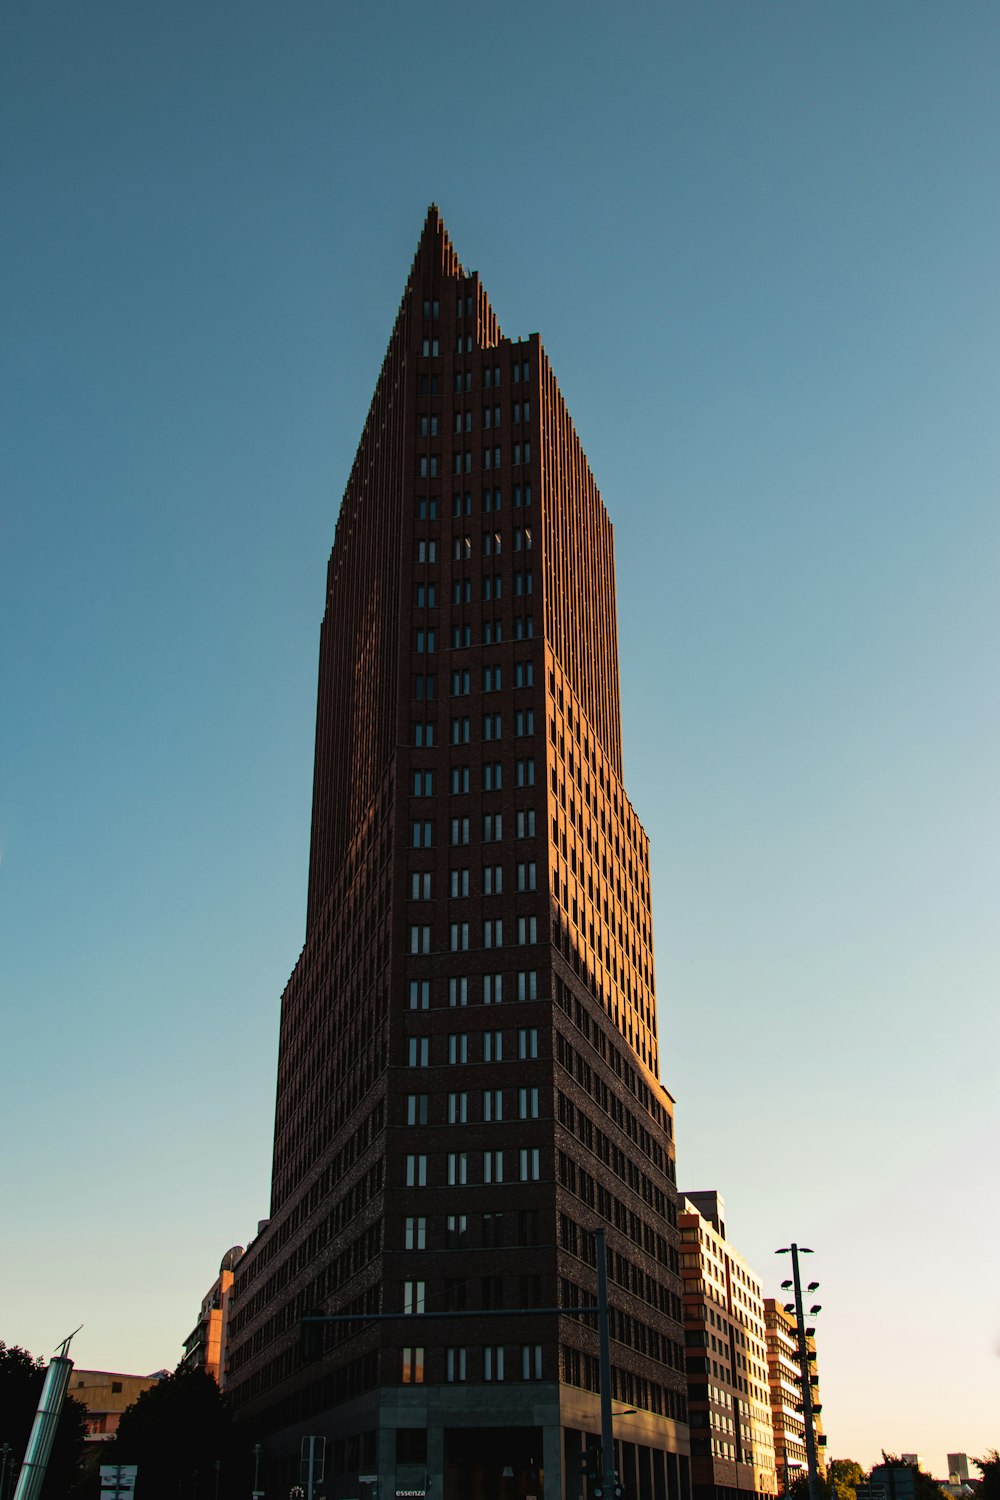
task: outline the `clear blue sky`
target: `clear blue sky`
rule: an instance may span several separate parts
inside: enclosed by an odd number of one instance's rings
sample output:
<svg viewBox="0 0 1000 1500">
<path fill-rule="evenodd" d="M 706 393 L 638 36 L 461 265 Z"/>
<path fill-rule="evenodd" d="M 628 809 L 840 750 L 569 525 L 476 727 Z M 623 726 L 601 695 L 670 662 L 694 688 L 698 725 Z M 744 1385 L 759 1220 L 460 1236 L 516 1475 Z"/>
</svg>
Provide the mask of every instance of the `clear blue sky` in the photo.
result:
<svg viewBox="0 0 1000 1500">
<path fill-rule="evenodd" d="M 142 1372 L 174 1363 L 222 1254 L 266 1213 L 279 996 L 303 937 L 318 625 L 336 510 L 427 203 L 437 200 L 465 264 L 480 270 L 508 335 L 540 330 L 617 527 L 627 785 L 652 838 L 663 1074 L 677 1097 L 681 1185 L 724 1192 L 731 1236 L 773 1289 L 783 1268 L 770 1252 L 795 1237 L 816 1247 L 825 1418 L 832 1455 L 918 1448 L 937 1472 L 948 1449 L 978 1452 L 1000 1440 L 997 1157 L 998 638 L 1000 11 L 994 3 L 879 0 L 457 5 L 102 3 L 9 7 L 0 62 L 3 235 L 0 840 L 3 1149 L 0 1336 L 46 1353 L 81 1320 L 80 1363 Z"/>
</svg>

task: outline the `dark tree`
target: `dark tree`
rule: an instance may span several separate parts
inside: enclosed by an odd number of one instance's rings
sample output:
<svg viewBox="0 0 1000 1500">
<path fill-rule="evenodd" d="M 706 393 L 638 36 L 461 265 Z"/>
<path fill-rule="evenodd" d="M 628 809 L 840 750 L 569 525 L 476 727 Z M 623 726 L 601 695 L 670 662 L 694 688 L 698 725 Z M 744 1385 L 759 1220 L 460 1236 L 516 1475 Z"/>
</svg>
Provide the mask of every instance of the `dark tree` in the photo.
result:
<svg viewBox="0 0 1000 1500">
<path fill-rule="evenodd" d="M 979 1484 L 978 1494 L 979 1500 L 1000 1500 L 1000 1452 L 995 1448 L 990 1450 L 981 1458 L 974 1458 L 973 1462 L 980 1471 L 982 1478 Z"/>
<path fill-rule="evenodd" d="M 146 1500 L 214 1500 L 215 1495 L 246 1494 L 247 1444 L 234 1433 L 231 1417 L 215 1381 L 204 1371 L 177 1371 L 144 1392 L 122 1415 L 114 1442 L 108 1446 L 105 1462 L 137 1464 L 138 1470 L 136 1493 Z"/>
<path fill-rule="evenodd" d="M 7 1346 L 0 1341 L 0 1444 L 8 1443 L 12 1451 L 12 1465 L 20 1465 L 24 1455 L 44 1381 L 46 1364 L 19 1346 Z M 42 1493 L 42 1500 L 64 1500 L 75 1480 L 83 1453 L 86 1428 L 85 1408 L 67 1396 L 59 1421 Z M 7 1479 L 8 1493 L 13 1494 L 12 1468 Z"/>
</svg>

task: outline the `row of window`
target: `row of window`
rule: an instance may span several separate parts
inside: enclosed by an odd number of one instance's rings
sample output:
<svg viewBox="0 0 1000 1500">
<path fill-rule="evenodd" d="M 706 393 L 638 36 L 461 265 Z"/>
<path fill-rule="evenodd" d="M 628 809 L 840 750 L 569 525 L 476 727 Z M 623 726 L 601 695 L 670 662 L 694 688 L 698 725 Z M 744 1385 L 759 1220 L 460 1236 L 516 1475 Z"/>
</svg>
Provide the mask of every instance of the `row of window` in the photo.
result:
<svg viewBox="0 0 1000 1500">
<path fill-rule="evenodd" d="M 509 1379 L 542 1380 L 542 1345 L 519 1345 L 519 1360 L 517 1347 L 499 1346 L 484 1346 L 477 1351 L 471 1351 L 474 1357 L 478 1351 L 483 1382 L 499 1382 Z M 425 1379 L 425 1348 L 421 1346 L 404 1346 L 401 1355 L 401 1381 L 405 1384 L 423 1384 Z M 461 1383 L 467 1381 L 470 1364 L 470 1350 L 466 1347 L 448 1347 L 445 1351 L 445 1380 L 450 1383 Z"/>
<path fill-rule="evenodd" d="M 444 473 L 438 454 L 422 454 L 417 457 L 417 478 L 438 478 Z M 473 473 L 473 450 L 456 450 L 453 455 L 451 472 L 456 475 Z M 529 439 L 511 444 L 510 461 L 513 467 L 531 463 L 531 444 Z M 502 468 L 502 450 L 500 446 L 492 446 L 482 449 L 482 469 L 493 472 Z"/>
<path fill-rule="evenodd" d="M 439 502 L 437 496 L 418 496 L 416 502 L 416 519 L 436 521 L 439 516 Z M 498 513 L 503 509 L 501 489 L 486 488 L 482 491 L 481 508 L 484 513 Z M 453 518 L 472 515 L 472 493 L 453 493 L 451 512 Z M 512 490 L 512 503 L 514 509 L 529 508 L 532 504 L 532 486 L 528 483 L 515 485 Z"/>
<path fill-rule="evenodd" d="M 513 998 L 520 1002 L 532 1001 L 538 998 L 538 970 L 524 970 L 506 974 L 499 971 L 481 975 L 481 1001 L 486 1005 L 502 1003 Z M 470 1004 L 470 976 L 452 976 L 448 982 L 448 1001 L 450 1009 L 466 1007 Z M 415 979 L 409 982 L 409 1009 L 414 1010 L 430 1009 L 431 980 Z"/>
<path fill-rule="evenodd" d="M 418 436 L 423 437 L 437 437 L 442 432 L 440 417 L 436 414 L 422 414 L 418 420 Z M 474 411 L 467 409 L 454 411 L 453 434 L 472 433 L 474 425 Z M 499 428 L 502 424 L 502 409 L 500 405 L 488 406 L 482 408 L 482 427 L 487 430 Z M 515 425 L 530 421 L 531 409 L 529 401 L 512 403 L 511 420 Z"/>
<path fill-rule="evenodd" d="M 432 820 L 412 820 L 410 834 L 410 847 L 416 849 L 433 847 L 434 842 L 434 824 Z M 450 818 L 449 841 L 450 847 L 463 847 L 470 844 L 471 832 L 471 821 L 469 817 Z M 533 838 L 536 830 L 536 814 L 534 809 L 522 809 L 515 812 L 515 839 Z M 482 842 L 500 842 L 503 838 L 503 816 L 500 812 L 483 815 Z M 498 734 L 492 738 L 500 739 Z"/>
<path fill-rule="evenodd" d="M 502 1150 L 488 1151 L 474 1154 L 476 1158 L 481 1157 L 481 1169 L 477 1185 L 500 1185 L 504 1183 L 505 1157 L 516 1157 L 517 1176 L 507 1176 L 506 1181 L 533 1182 L 540 1180 L 540 1149 L 530 1147 L 506 1153 Z M 445 1184 L 450 1187 L 474 1185 L 474 1179 L 470 1172 L 474 1153 L 462 1151 L 444 1154 Z M 404 1178 L 407 1189 L 428 1187 L 428 1164 L 430 1159 L 426 1153 L 409 1153 L 404 1157 Z"/>
<path fill-rule="evenodd" d="M 500 1089 L 482 1090 L 480 1120 L 484 1123 L 502 1123 L 504 1116 L 504 1091 Z M 469 1123 L 469 1091 L 451 1091 L 447 1097 L 447 1124 L 454 1125 Z M 537 1086 L 519 1088 L 517 1092 L 517 1120 L 539 1119 L 539 1090 Z M 425 1094 L 408 1094 L 406 1098 L 406 1124 L 412 1126 L 428 1125 L 429 1096 Z"/>
<path fill-rule="evenodd" d="M 452 537 L 452 560 L 467 561 L 473 556 L 473 542 L 471 537 L 467 535 Z M 499 531 L 482 533 L 482 556 L 502 556 L 502 536 Z M 512 534 L 513 548 L 515 552 L 532 550 L 533 545 L 531 529 L 525 528 L 515 528 Z"/>
<path fill-rule="evenodd" d="M 451 696 L 468 696 L 472 691 L 472 671 L 468 668 L 456 668 L 451 671 L 450 684 Z M 492 664 L 481 667 L 481 691 L 485 693 L 500 691 L 503 685 L 502 665 Z M 514 661 L 514 689 L 534 686 L 533 664 L 531 660 Z M 417 630 L 414 637 L 414 654 L 436 654 L 436 632 L 432 630 Z M 425 673 L 420 691 L 415 690 L 414 696 L 425 698 L 434 698 L 434 686 L 429 688 Z M 469 627 L 456 626 L 455 631 L 469 630 Z M 464 639 L 457 634 L 454 639 Z"/>
<path fill-rule="evenodd" d="M 406 1065 L 411 1068 L 426 1068 L 431 1065 L 430 1054 L 431 1041 L 439 1041 L 426 1036 L 407 1038 Z M 504 1032 L 499 1030 L 487 1030 L 480 1033 L 481 1060 L 485 1063 L 496 1063 L 504 1060 Z M 466 1065 L 470 1059 L 470 1032 L 447 1034 L 447 1064 L 452 1065 Z M 516 1057 L 521 1060 L 538 1059 L 538 1030 L 534 1027 L 524 1027 L 516 1031 Z M 508 1037 L 507 1048 L 510 1054 L 511 1041 Z"/>
<path fill-rule="evenodd" d="M 430 924 L 411 924 L 409 931 L 409 952 L 414 955 L 428 955 L 437 950 L 432 947 L 432 932 Z M 455 952 L 468 951 L 470 947 L 470 922 L 450 922 L 448 951 Z M 486 919 L 483 923 L 483 938 L 480 946 L 485 949 L 504 947 L 503 919 Z M 537 916 L 532 915 L 517 917 L 517 945 L 532 945 L 538 942 Z"/>
<path fill-rule="evenodd" d="M 436 396 L 442 393 L 441 376 L 436 374 L 420 374 L 418 378 L 418 394 Z M 453 390 L 457 393 L 473 391 L 473 372 L 467 369 L 454 371 Z M 501 366 L 486 366 L 482 373 L 483 389 L 501 388 Z M 530 363 L 526 361 L 512 363 L 511 377 L 513 384 L 528 383 L 530 379 Z M 422 341 L 421 352 L 424 357 L 436 357 L 440 355 L 440 339 L 430 338 Z"/>
<path fill-rule="evenodd" d="M 433 899 L 432 871 L 413 871 L 410 875 L 410 899 L 414 901 L 429 901 Z M 537 889 L 537 861 L 521 861 L 516 864 L 515 871 L 516 888 L 518 892 L 531 892 Z M 503 865 L 489 865 L 482 868 L 481 894 L 486 895 L 498 895 L 503 893 Z M 449 871 L 449 895 L 452 899 L 470 896 L 470 869 L 466 866 Z"/>
</svg>

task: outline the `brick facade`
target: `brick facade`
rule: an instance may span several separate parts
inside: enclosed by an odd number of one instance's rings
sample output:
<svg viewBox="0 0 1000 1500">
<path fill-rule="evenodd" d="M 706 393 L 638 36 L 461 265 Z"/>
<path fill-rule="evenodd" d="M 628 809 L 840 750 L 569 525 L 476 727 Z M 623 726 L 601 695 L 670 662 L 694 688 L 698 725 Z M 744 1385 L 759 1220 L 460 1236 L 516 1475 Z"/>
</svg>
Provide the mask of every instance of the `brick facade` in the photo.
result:
<svg viewBox="0 0 1000 1500">
<path fill-rule="evenodd" d="M 360 1473 L 448 1495 L 560 1496 L 580 1441 L 597 1427 L 597 1332 L 569 1309 L 595 1299 L 594 1229 L 608 1231 L 615 1397 L 631 1409 L 617 1421 L 622 1468 L 649 1500 L 686 1495 L 688 1450 L 671 1097 L 659 1082 L 647 838 L 623 789 L 612 528 L 539 339 L 505 340 L 476 275 L 464 271 L 434 208 L 430 209 L 341 507 L 331 558 L 321 638 L 307 938 L 282 1002 L 271 1221 L 240 1262 L 234 1291 L 227 1390 L 290 1474 L 298 1434 L 322 1431 L 331 1443 L 327 1496 L 364 1494 Z M 309 1311 L 400 1312 L 399 1321 L 328 1326 L 324 1354 L 302 1361 L 299 1318 Z M 486 1456 L 505 1431 L 511 1457 L 499 1466 Z M 456 1316 L 407 1320 L 408 1309 Z"/>
</svg>

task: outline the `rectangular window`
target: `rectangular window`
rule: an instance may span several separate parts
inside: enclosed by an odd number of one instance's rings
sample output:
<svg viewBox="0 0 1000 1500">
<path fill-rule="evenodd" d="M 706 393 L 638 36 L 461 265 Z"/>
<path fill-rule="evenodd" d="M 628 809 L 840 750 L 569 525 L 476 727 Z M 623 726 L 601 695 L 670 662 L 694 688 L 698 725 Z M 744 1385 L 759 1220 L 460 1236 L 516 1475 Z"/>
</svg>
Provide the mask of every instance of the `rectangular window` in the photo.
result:
<svg viewBox="0 0 1000 1500">
<path fill-rule="evenodd" d="M 502 762 L 485 762 L 482 767 L 483 783 L 483 789 L 487 791 L 498 791 L 502 789 Z"/>
<path fill-rule="evenodd" d="M 537 942 L 537 917 L 533 915 L 518 917 L 518 935 L 517 940 L 519 945 L 533 944 Z"/>
<path fill-rule="evenodd" d="M 501 668 L 498 666 L 488 666 L 483 668 L 483 691 L 488 692 L 499 691 L 501 687 Z"/>
<path fill-rule="evenodd" d="M 448 1123 L 452 1125 L 468 1123 L 468 1092 L 450 1092 L 448 1096 Z"/>
<path fill-rule="evenodd" d="M 422 721 L 414 724 L 414 746 L 432 748 L 434 744 L 434 721 Z"/>
<path fill-rule="evenodd" d="M 470 670 L 454 670 L 451 675 L 451 696 L 461 696 L 468 695 L 471 690 L 471 677 Z"/>
<path fill-rule="evenodd" d="M 409 1094 L 407 1098 L 407 1126 L 419 1126 L 427 1124 L 428 1110 L 428 1096 L 424 1094 Z"/>
<path fill-rule="evenodd" d="M 503 924 L 502 919 L 487 919 L 483 925 L 483 946 L 488 949 L 503 947 Z"/>
<path fill-rule="evenodd" d="M 539 1115 L 539 1091 L 536 1086 L 519 1088 L 519 1118 L 523 1120 L 530 1119 L 537 1119 Z"/>
<path fill-rule="evenodd" d="M 405 1156 L 405 1186 L 410 1187 L 425 1187 L 427 1182 L 427 1158 L 426 1154 L 414 1155 Z"/>
<path fill-rule="evenodd" d="M 487 742 L 499 742 L 502 737 L 502 719 L 500 714 L 489 714 L 484 716 L 483 723 L 483 739 Z"/>
<path fill-rule="evenodd" d="M 520 1178 L 522 1182 L 530 1181 L 538 1181 L 540 1177 L 540 1153 L 538 1148 L 521 1148 L 519 1155 Z"/>
<path fill-rule="evenodd" d="M 449 1064 L 454 1065 L 464 1064 L 468 1062 L 468 1033 L 451 1033 L 448 1038 L 448 1045 L 449 1053 L 448 1058 Z"/>
<path fill-rule="evenodd" d="M 534 733 L 534 709 L 517 710 L 515 717 L 515 735 L 519 737 L 529 736 Z"/>
<path fill-rule="evenodd" d="M 410 900 L 431 900 L 432 877 L 430 872 L 411 872 L 410 883 Z"/>
<path fill-rule="evenodd" d="M 503 1153 L 501 1149 L 494 1151 L 483 1151 L 483 1183 L 487 1185 L 503 1184 Z"/>
<path fill-rule="evenodd" d="M 471 603 L 471 579 L 467 578 L 463 579 L 454 579 L 452 586 L 452 603 L 456 605 L 463 603 Z"/>
<path fill-rule="evenodd" d="M 533 686 L 533 663 L 529 661 L 515 663 L 515 688 L 520 688 Z"/>
<path fill-rule="evenodd" d="M 462 1185 L 467 1185 L 468 1179 L 468 1169 L 467 1152 L 453 1152 L 448 1154 L 447 1163 L 447 1182 L 449 1186 Z"/>
<path fill-rule="evenodd" d="M 404 1315 L 422 1314 L 425 1310 L 425 1282 L 421 1280 L 405 1280 L 402 1284 L 402 1308 Z"/>
<path fill-rule="evenodd" d="M 458 1249 L 465 1248 L 467 1241 L 467 1218 L 466 1214 L 456 1215 L 447 1215 L 446 1224 L 445 1249 Z"/>
<path fill-rule="evenodd" d="M 417 541 L 417 552 L 416 561 L 419 563 L 435 563 L 437 560 L 437 543 L 435 539 L 422 539 Z"/>
<path fill-rule="evenodd" d="M 411 1251 L 415 1250 L 420 1251 L 426 1249 L 426 1217 L 408 1217 L 404 1219 L 404 1249 Z"/>
<path fill-rule="evenodd" d="M 412 1067 L 427 1067 L 429 1063 L 429 1037 L 409 1037 L 407 1041 L 407 1066 Z"/>
<path fill-rule="evenodd" d="M 470 886 L 468 868 L 451 869 L 449 892 L 451 898 L 468 897 Z"/>
<path fill-rule="evenodd" d="M 452 922 L 450 926 L 450 951 L 454 952 L 467 950 L 469 946 L 469 922 Z"/>
<path fill-rule="evenodd" d="M 450 819 L 450 842 L 453 847 L 457 846 L 466 845 L 470 842 L 470 821 L 468 817 Z"/>
<path fill-rule="evenodd" d="M 485 1382 L 499 1382 L 504 1380 L 504 1346 L 485 1346 L 483 1352 L 483 1376 Z"/>
<path fill-rule="evenodd" d="M 503 1118 L 503 1108 L 502 1104 L 503 1096 L 501 1090 L 485 1090 L 482 1095 L 483 1123 L 501 1123 Z"/>
<path fill-rule="evenodd" d="M 451 744 L 469 743 L 471 738 L 469 718 L 451 718 Z"/>
<path fill-rule="evenodd" d="M 483 867 L 483 895 L 498 895 L 502 893 L 502 865 L 492 865 Z"/>
<path fill-rule="evenodd" d="M 430 980 L 410 980 L 409 985 L 409 1006 L 410 1010 L 429 1009 L 430 984 Z"/>
<path fill-rule="evenodd" d="M 536 861 L 531 861 L 517 864 L 517 891 L 535 891 L 537 878 Z"/>
<path fill-rule="evenodd" d="M 401 1379 L 403 1384 L 423 1384 L 425 1371 L 425 1352 L 423 1346 L 403 1346 L 401 1355 L 402 1361 Z M 434 340 L 435 347 L 438 340 Z"/>
<path fill-rule="evenodd" d="M 463 976 L 449 978 L 449 1006 L 454 1007 L 465 1007 L 468 1003 L 468 978 Z"/>
<path fill-rule="evenodd" d="M 456 766 L 451 768 L 450 777 L 450 790 L 452 795 L 468 794 L 470 787 L 470 768 L 466 766 Z"/>
<path fill-rule="evenodd" d="M 516 783 L 518 787 L 535 785 L 535 764 L 533 758 L 516 760 Z"/>
<path fill-rule="evenodd" d="M 411 826 L 411 839 L 412 847 L 417 848 L 431 847 L 433 840 L 433 824 L 429 821 L 414 821 Z"/>
<path fill-rule="evenodd" d="M 532 837 L 535 835 L 535 809 L 525 809 L 517 811 L 516 818 L 516 838 Z"/>
<path fill-rule="evenodd" d="M 501 1062 L 503 1057 L 503 1033 L 498 1030 L 488 1030 L 483 1033 L 483 1062 Z"/>
<path fill-rule="evenodd" d="M 409 932 L 410 946 L 409 950 L 411 954 L 429 954 L 431 950 L 431 930 L 429 925 L 411 925 Z"/>
<path fill-rule="evenodd" d="M 502 1248 L 504 1244 L 504 1213 L 484 1213 L 482 1217 L 482 1244 L 484 1248 Z"/>
<path fill-rule="evenodd" d="M 471 625 L 454 625 L 452 632 L 452 649 L 462 649 L 471 646 Z"/>
<path fill-rule="evenodd" d="M 433 796 L 433 771 L 429 770 L 417 770 L 413 772 L 412 795 L 416 797 Z"/>
<path fill-rule="evenodd" d="M 502 840 L 502 813 L 486 813 L 483 818 L 483 842 L 497 842 Z"/>
<path fill-rule="evenodd" d="M 518 971 L 517 978 L 517 995 L 519 1001 L 529 1001 L 537 999 L 537 971 Z"/>
<path fill-rule="evenodd" d="M 542 1346 L 538 1344 L 522 1346 L 521 1352 L 522 1360 L 522 1380 L 542 1380 Z"/>
<path fill-rule="evenodd" d="M 465 1347 L 447 1347 L 446 1352 L 446 1383 L 460 1383 L 467 1380 L 467 1351 Z"/>
<path fill-rule="evenodd" d="M 517 616 L 515 619 L 515 639 L 533 639 L 533 618 L 530 614 L 523 616 Z"/>
<path fill-rule="evenodd" d="M 538 1057 L 538 1035 L 537 1028 L 523 1028 L 518 1031 L 518 1056 L 522 1059 L 534 1059 Z"/>
<path fill-rule="evenodd" d="M 483 1004 L 498 1004 L 503 1002 L 503 975 L 499 973 L 483 974 Z"/>
</svg>

